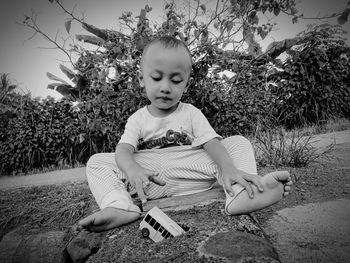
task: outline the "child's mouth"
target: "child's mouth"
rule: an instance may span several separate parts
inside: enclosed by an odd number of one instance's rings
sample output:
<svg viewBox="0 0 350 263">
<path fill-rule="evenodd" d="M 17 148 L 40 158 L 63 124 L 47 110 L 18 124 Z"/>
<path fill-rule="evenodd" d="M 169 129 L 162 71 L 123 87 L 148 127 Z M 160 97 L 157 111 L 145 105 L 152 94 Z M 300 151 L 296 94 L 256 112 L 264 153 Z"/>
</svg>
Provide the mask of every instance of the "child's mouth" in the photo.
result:
<svg viewBox="0 0 350 263">
<path fill-rule="evenodd" d="M 156 98 L 164 101 L 172 100 L 170 99 L 172 98 L 167 97 L 160 97 Z"/>
</svg>

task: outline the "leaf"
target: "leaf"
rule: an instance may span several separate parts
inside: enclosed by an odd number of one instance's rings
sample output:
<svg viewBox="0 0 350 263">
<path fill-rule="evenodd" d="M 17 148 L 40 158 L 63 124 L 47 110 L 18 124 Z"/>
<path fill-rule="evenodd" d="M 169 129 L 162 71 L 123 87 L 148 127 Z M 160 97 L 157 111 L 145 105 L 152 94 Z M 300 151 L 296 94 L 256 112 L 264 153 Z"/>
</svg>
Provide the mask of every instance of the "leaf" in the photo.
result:
<svg viewBox="0 0 350 263">
<path fill-rule="evenodd" d="M 292 23 L 294 24 L 298 22 L 298 17 L 296 16 L 295 15 L 292 19 Z"/>
<path fill-rule="evenodd" d="M 152 11 L 152 7 L 150 7 L 149 8 L 148 3 L 145 7 L 146 12 L 148 12 Z"/>
<path fill-rule="evenodd" d="M 233 26 L 234 25 L 232 21 L 227 21 L 226 26 L 227 31 L 230 32 L 232 30 Z"/>
<path fill-rule="evenodd" d="M 211 93 L 209 96 L 209 101 L 212 102 L 217 98 L 217 97 L 215 93 Z"/>
<path fill-rule="evenodd" d="M 59 83 L 50 83 L 52 84 L 48 84 L 47 88 L 50 89 L 54 90 L 58 92 L 62 95 L 67 98 L 70 98 L 75 99 L 77 97 L 73 90 L 72 91 L 72 86 Z"/>
<path fill-rule="evenodd" d="M 268 7 L 269 6 L 265 5 L 263 6 L 262 7 L 262 13 L 264 14 L 266 11 Z"/>
<path fill-rule="evenodd" d="M 338 18 L 337 20 L 340 25 L 341 25 L 347 22 L 348 21 L 348 17 L 350 12 L 350 8 L 347 8 Z"/>
<path fill-rule="evenodd" d="M 107 41 L 109 36 L 108 37 L 108 33 L 104 30 L 98 28 L 92 25 L 85 23 L 83 23 L 82 26 L 84 29 L 98 37 L 103 39 L 103 40 Z"/>
<path fill-rule="evenodd" d="M 202 10 L 204 14 L 206 11 L 206 6 L 203 4 L 201 4 L 200 7 Z"/>
<path fill-rule="evenodd" d="M 104 44 L 104 40 L 102 38 L 94 36 L 88 35 L 82 35 L 76 34 L 75 36 L 78 41 L 80 41 L 95 45 L 100 46 L 102 46 Z"/>
<path fill-rule="evenodd" d="M 274 15 L 277 16 L 278 16 L 280 12 L 280 8 L 279 7 L 275 7 L 273 10 Z"/>
<path fill-rule="evenodd" d="M 80 134 L 79 135 L 79 142 L 80 144 L 85 141 L 85 135 L 86 134 L 82 133 Z"/>
<path fill-rule="evenodd" d="M 259 19 L 257 15 L 255 15 L 252 20 L 252 24 L 258 24 L 259 23 Z"/>
<path fill-rule="evenodd" d="M 62 79 L 58 77 L 57 77 L 51 73 L 49 72 L 46 73 L 46 74 L 49 79 L 62 82 L 64 84 L 69 85 L 69 83 Z"/>
<path fill-rule="evenodd" d="M 214 22 L 214 28 L 217 29 L 218 29 L 219 25 L 220 25 L 219 21 L 215 21 L 217 22 Z"/>
<path fill-rule="evenodd" d="M 69 21 L 66 21 L 64 25 L 65 25 L 66 30 L 69 35 L 71 27 L 72 20 L 67 20 Z"/>
<path fill-rule="evenodd" d="M 291 14 L 294 15 L 299 12 L 298 11 L 294 6 L 292 7 L 291 8 Z"/>
<path fill-rule="evenodd" d="M 195 38 L 198 38 L 200 34 L 200 31 L 197 29 L 195 29 L 194 32 Z"/>
<path fill-rule="evenodd" d="M 263 30 L 262 30 L 258 33 L 262 39 L 266 39 L 265 38 L 268 34 L 268 32 Z"/>
<path fill-rule="evenodd" d="M 8 88 L 8 92 L 10 92 L 14 91 L 17 87 L 17 85 L 9 85 Z"/>
<path fill-rule="evenodd" d="M 63 85 L 62 83 L 50 83 L 52 84 L 48 84 L 47 87 L 49 89 L 56 90 L 57 87 Z"/>
<path fill-rule="evenodd" d="M 72 83 L 76 83 L 76 79 L 77 75 L 71 70 L 62 64 L 60 64 L 59 67 L 62 72 L 72 81 L 74 82 Z"/>
</svg>

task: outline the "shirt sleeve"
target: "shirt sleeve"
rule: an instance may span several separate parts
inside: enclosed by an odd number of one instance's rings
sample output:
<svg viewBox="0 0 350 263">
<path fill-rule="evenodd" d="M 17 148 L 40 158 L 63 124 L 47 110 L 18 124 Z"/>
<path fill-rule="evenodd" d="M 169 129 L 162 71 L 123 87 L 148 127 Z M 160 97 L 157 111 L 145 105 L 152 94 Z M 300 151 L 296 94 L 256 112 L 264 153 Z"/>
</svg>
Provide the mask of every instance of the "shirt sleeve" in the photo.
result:
<svg viewBox="0 0 350 263">
<path fill-rule="evenodd" d="M 216 133 L 205 116 L 204 115 L 200 110 L 194 107 L 192 119 L 192 125 L 193 129 L 194 139 L 192 143 L 192 147 L 197 147 L 202 145 L 214 138 L 218 138 L 221 141 L 222 137 Z"/>
<path fill-rule="evenodd" d="M 139 123 L 137 111 L 136 113 L 132 115 L 129 117 L 125 126 L 124 132 L 121 137 L 118 143 L 119 144 L 125 143 L 128 144 L 132 145 L 135 149 L 137 149 L 138 141 L 140 137 L 141 131 L 141 127 Z"/>
</svg>

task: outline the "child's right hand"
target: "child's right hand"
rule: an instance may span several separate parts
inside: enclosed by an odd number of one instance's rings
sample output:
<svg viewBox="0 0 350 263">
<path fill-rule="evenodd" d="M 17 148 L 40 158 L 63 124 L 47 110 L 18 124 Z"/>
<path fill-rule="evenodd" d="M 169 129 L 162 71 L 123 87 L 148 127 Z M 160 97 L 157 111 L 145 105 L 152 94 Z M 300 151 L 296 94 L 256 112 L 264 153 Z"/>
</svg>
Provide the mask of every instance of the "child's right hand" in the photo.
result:
<svg viewBox="0 0 350 263">
<path fill-rule="evenodd" d="M 158 172 L 153 171 L 148 169 L 146 169 L 140 166 L 135 166 L 127 172 L 127 174 L 130 184 L 134 187 L 135 187 L 137 193 L 143 204 L 147 202 L 148 188 L 151 182 L 152 182 L 158 185 L 163 186 L 166 184 L 163 180 L 158 177 Z"/>
</svg>

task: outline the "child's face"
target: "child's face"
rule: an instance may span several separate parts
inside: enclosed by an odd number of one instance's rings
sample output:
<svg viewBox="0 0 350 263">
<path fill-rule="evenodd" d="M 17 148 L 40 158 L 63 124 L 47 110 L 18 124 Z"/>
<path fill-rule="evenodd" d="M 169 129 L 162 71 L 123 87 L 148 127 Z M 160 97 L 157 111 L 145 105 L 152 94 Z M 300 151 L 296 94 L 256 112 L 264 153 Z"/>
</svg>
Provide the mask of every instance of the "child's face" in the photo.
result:
<svg viewBox="0 0 350 263">
<path fill-rule="evenodd" d="M 183 94 L 187 88 L 187 83 L 189 79 L 191 70 L 191 59 L 185 48 L 180 46 L 175 48 L 164 48 L 161 44 L 157 43 L 149 47 L 143 59 L 142 70 L 140 78 L 140 83 L 142 87 L 145 87 L 147 96 L 151 103 L 148 109 L 153 114 L 157 116 L 166 116 L 175 110 Z"/>
</svg>

